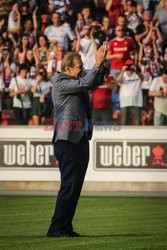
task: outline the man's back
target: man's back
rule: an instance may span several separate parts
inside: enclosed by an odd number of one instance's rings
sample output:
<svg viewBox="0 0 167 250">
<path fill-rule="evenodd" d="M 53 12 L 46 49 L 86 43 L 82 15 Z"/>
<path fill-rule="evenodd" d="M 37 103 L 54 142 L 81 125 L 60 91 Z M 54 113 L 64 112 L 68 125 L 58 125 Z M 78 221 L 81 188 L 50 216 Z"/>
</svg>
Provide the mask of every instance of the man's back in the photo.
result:
<svg viewBox="0 0 167 250">
<path fill-rule="evenodd" d="M 90 120 L 91 118 L 90 102 L 88 92 L 87 90 L 90 86 L 83 80 L 81 80 L 85 78 L 76 79 L 62 73 L 55 73 L 52 79 L 53 86 L 52 89 L 52 96 L 54 107 L 54 126 L 55 130 L 53 140 L 54 143 L 58 140 L 68 140 L 72 142 L 78 142 L 86 132 L 85 128 L 86 124 L 85 123 L 85 119 Z M 91 70 L 93 75 L 99 71 L 95 68 Z M 88 77 L 91 84 L 91 80 L 88 75 Z"/>
</svg>

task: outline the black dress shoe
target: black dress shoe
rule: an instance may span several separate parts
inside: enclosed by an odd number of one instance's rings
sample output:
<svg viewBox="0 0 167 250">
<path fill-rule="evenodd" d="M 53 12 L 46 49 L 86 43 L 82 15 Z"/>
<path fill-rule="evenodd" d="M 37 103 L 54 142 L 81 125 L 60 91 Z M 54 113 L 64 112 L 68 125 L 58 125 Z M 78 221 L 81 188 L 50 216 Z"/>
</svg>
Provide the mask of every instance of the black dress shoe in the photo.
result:
<svg viewBox="0 0 167 250">
<path fill-rule="evenodd" d="M 68 235 L 71 235 L 68 237 L 80 237 L 82 236 L 78 233 L 74 231 Z"/>
<path fill-rule="evenodd" d="M 65 237 L 63 238 L 72 237 L 78 237 L 82 236 L 78 233 L 74 231 L 70 233 L 62 232 L 47 233 L 47 237 Z"/>
<path fill-rule="evenodd" d="M 55 232 L 53 233 L 47 233 L 47 235 L 45 236 L 50 237 L 70 237 L 69 234 L 68 234 L 64 232 Z"/>
</svg>

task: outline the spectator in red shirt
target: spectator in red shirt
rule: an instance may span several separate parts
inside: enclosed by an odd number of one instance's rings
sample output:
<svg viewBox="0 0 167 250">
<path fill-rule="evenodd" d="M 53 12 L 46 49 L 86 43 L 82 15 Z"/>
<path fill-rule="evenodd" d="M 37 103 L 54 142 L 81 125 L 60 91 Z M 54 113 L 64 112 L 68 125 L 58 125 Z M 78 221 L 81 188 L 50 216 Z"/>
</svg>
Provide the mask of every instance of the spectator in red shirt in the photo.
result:
<svg viewBox="0 0 167 250">
<path fill-rule="evenodd" d="M 122 2 L 122 0 L 109 0 L 107 1 L 106 2 L 106 11 L 110 12 L 109 13 L 109 16 L 111 20 L 111 21 L 115 26 L 117 23 L 118 16 L 124 12 Z"/>
<path fill-rule="evenodd" d="M 116 37 L 109 42 L 109 46 L 108 53 L 106 57 L 107 60 L 111 60 L 110 69 L 110 74 L 113 75 L 113 76 L 115 79 L 120 72 L 125 64 L 126 60 L 130 58 L 131 56 L 135 54 L 135 44 L 132 38 L 124 35 L 124 29 L 120 26 L 116 26 L 115 31 Z"/>
<path fill-rule="evenodd" d="M 111 96 L 115 81 L 113 77 L 111 76 L 109 76 L 104 79 L 104 84 L 100 86 L 93 90 L 91 94 L 92 108 L 92 116 L 94 121 L 111 121 L 112 119 L 112 108 L 111 110 L 112 105 L 112 101 Z"/>
</svg>

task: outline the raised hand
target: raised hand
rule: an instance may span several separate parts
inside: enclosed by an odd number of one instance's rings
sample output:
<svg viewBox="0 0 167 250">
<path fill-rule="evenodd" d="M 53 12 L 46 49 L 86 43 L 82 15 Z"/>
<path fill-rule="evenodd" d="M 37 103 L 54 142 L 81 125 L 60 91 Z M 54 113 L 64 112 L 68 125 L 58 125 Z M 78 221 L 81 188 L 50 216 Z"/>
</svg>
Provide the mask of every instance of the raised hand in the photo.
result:
<svg viewBox="0 0 167 250">
<path fill-rule="evenodd" d="M 155 23 L 155 28 L 156 30 L 159 29 L 159 23 L 158 19 Z"/>
<path fill-rule="evenodd" d="M 33 12 L 33 18 L 36 18 L 37 14 L 38 7 L 36 7 Z"/>
<path fill-rule="evenodd" d="M 105 42 L 107 41 L 103 42 L 102 46 L 99 48 L 95 54 L 95 58 L 96 62 L 95 65 L 96 67 L 100 67 L 101 65 L 104 61 L 106 57 L 108 47 L 107 46 L 107 42 Z"/>
<path fill-rule="evenodd" d="M 94 28 L 93 26 L 90 32 L 90 35 L 91 39 L 94 39 L 93 33 L 94 35 Z"/>
<path fill-rule="evenodd" d="M 4 25 L 5 21 L 4 17 L 3 19 L 0 20 L 0 27 L 2 27 Z"/>
<path fill-rule="evenodd" d="M 39 73 L 36 78 L 37 85 L 38 84 L 39 84 L 42 79 L 42 77 Z"/>
<path fill-rule="evenodd" d="M 77 39 L 80 40 L 81 38 L 80 32 L 79 31 L 77 27 L 75 29 L 76 36 L 77 34 Z"/>
<path fill-rule="evenodd" d="M 107 41 L 104 41 L 102 45 L 99 49 L 101 48 L 104 52 L 106 55 L 108 50 L 108 45 Z"/>
</svg>

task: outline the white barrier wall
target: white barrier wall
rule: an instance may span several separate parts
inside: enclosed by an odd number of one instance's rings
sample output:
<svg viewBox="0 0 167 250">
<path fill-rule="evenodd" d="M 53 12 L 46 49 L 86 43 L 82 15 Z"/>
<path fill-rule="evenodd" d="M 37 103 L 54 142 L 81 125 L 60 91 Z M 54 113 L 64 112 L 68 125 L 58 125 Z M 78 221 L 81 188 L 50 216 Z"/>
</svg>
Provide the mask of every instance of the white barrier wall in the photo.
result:
<svg viewBox="0 0 167 250">
<path fill-rule="evenodd" d="M 94 130 L 93 137 L 90 143 L 90 159 L 85 181 L 104 181 L 108 182 L 112 181 L 117 182 L 167 182 L 167 129 L 164 127 L 123 127 L 119 128 L 105 127 L 95 127 Z M 0 181 L 58 181 L 60 177 L 58 168 L 54 156 L 53 147 L 51 142 L 53 131 L 45 131 L 43 126 L 37 127 L 9 126 L 7 127 L 0 127 Z"/>
</svg>

